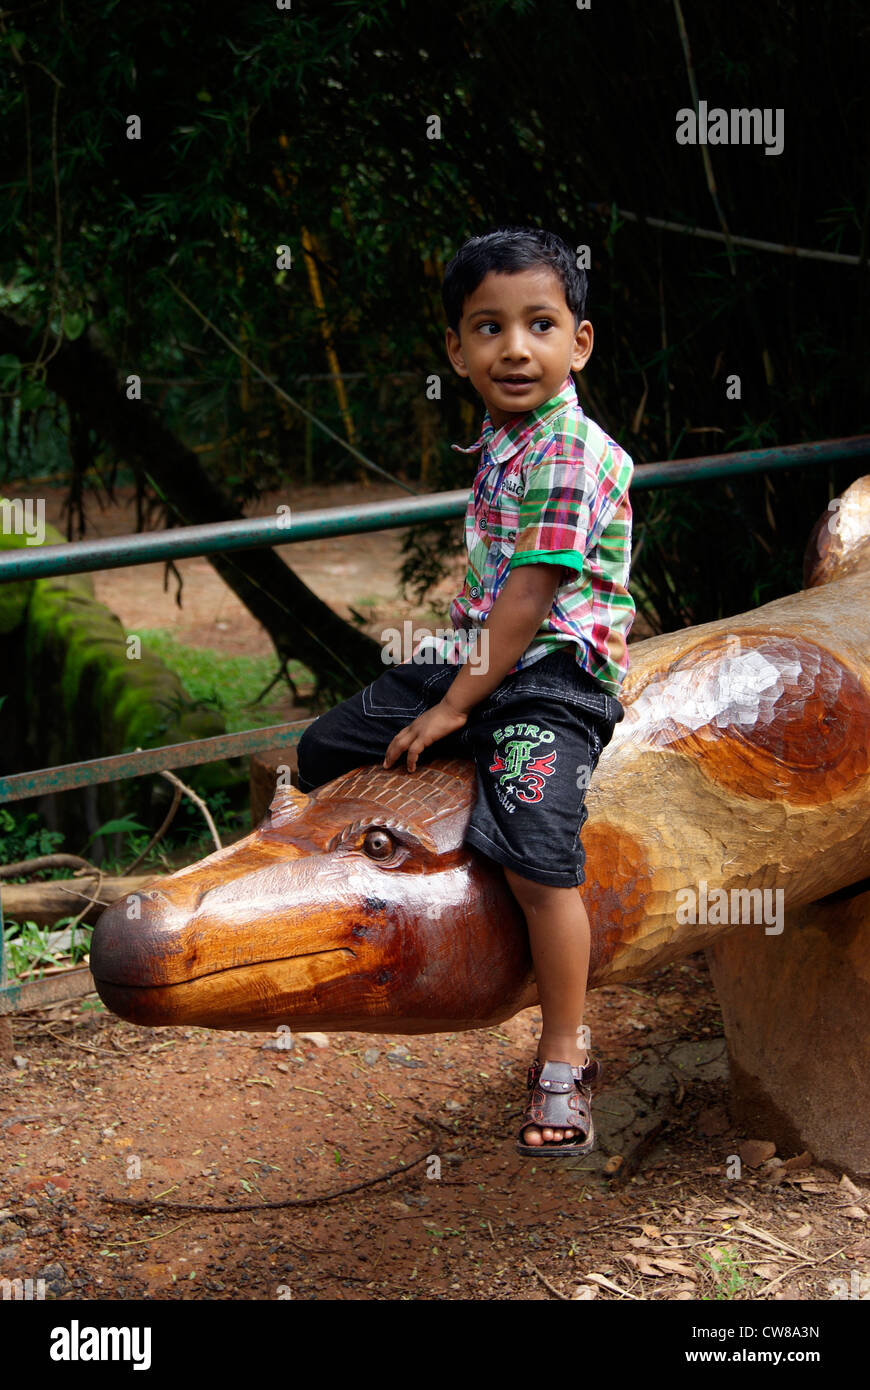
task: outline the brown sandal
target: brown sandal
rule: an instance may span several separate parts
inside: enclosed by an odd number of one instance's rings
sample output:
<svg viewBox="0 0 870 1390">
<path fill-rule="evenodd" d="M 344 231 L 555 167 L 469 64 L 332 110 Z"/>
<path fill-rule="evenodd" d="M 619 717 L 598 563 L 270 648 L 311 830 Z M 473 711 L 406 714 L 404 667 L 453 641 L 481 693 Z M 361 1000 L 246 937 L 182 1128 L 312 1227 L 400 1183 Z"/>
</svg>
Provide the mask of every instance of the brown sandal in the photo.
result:
<svg viewBox="0 0 870 1390">
<path fill-rule="evenodd" d="M 592 1087 L 600 1081 L 601 1069 L 598 1060 L 588 1060 L 584 1067 L 571 1067 L 568 1063 L 552 1061 L 543 1063 L 537 1058 L 529 1068 L 527 1086 L 530 1093 L 516 1145 L 517 1152 L 525 1156 L 538 1157 L 550 1156 L 577 1157 L 587 1154 L 594 1148 L 595 1139 L 591 1110 Z M 540 1128 L 571 1128 L 579 1130 L 581 1134 L 533 1146 L 522 1142 L 525 1131 L 530 1124 Z"/>
</svg>

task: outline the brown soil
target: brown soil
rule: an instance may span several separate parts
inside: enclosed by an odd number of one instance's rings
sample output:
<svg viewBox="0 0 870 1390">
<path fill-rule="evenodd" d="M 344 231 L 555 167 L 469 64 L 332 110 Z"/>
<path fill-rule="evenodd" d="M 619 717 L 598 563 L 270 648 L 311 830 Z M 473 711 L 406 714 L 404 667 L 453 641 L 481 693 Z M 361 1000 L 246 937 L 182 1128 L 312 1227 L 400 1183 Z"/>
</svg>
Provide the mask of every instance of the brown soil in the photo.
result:
<svg viewBox="0 0 870 1390">
<path fill-rule="evenodd" d="M 359 1033 L 333 1034 L 322 1047 L 298 1035 L 286 1051 L 274 1037 L 196 1029 L 141 1029 L 74 1004 L 15 1019 L 16 1065 L 0 1070 L 0 1278 L 47 1278 L 50 1296 L 93 1299 L 534 1299 L 596 1297 L 603 1299 L 829 1299 L 834 1277 L 870 1291 L 870 1244 L 865 1213 L 870 1193 L 817 1168 L 798 1168 L 776 1183 L 779 1158 L 729 1178 L 725 1166 L 743 1141 L 726 1116 L 727 1085 L 718 1072 L 680 1079 L 673 1044 L 717 1051 L 718 1013 L 702 956 L 694 956 L 641 988 L 611 987 L 592 992 L 586 1017 L 607 1077 L 593 1104 L 599 1148 L 584 1161 L 541 1162 L 520 1158 L 513 1148 L 541 1014 L 533 1008 L 493 1030 L 398 1039 Z M 661 1059 L 659 1091 L 626 1117 L 627 1079 L 640 1058 Z M 292 1206 L 363 1182 L 421 1158 L 407 1173 L 320 1205 Z M 196 1204 L 204 1210 L 133 1210 L 108 1203 L 106 1196 Z M 250 1204 L 254 1210 L 210 1216 L 208 1207 Z M 265 1202 L 288 1202 L 285 1208 L 257 1210 Z"/>
<path fill-rule="evenodd" d="M 524 1160 L 513 1149 L 541 1015 L 535 1008 L 485 1032 L 403 1038 L 354 1033 L 331 1035 L 322 1047 L 299 1035 L 288 1050 L 264 1035 L 188 1029 L 138 1029 L 94 1009 L 92 1000 L 14 1018 L 14 1064 L 0 1064 L 0 1279 L 45 1278 L 49 1297 L 100 1299 L 552 1299 L 829 1299 L 831 1279 L 870 1291 L 870 1192 L 819 1168 L 793 1166 L 746 1151 L 741 1177 L 728 1176 L 745 1139 L 728 1119 L 721 1022 L 703 956 L 697 954 L 637 987 L 599 988 L 589 998 L 586 1020 L 606 1074 L 593 1104 L 599 1147 L 581 1162 Z M 174 626 L 182 641 L 235 652 L 269 652 L 269 641 L 203 560 L 182 561 L 184 607 L 163 591 L 161 565 L 96 575 L 97 592 L 129 626 Z M 335 608 L 374 597 L 380 623 L 417 615 L 396 593 L 399 532 L 288 547 L 288 562 Z M 304 495 L 307 506 L 392 495 L 389 489 L 351 487 Z M 93 515 L 95 535 L 130 530 L 130 510 Z M 195 1204 L 203 1210 L 135 1209 L 109 1203 L 107 1197 Z M 336 1199 L 297 1207 L 401 1167 L 410 1170 Z M 208 1207 L 244 1204 L 252 1210 L 210 1215 Z"/>
</svg>

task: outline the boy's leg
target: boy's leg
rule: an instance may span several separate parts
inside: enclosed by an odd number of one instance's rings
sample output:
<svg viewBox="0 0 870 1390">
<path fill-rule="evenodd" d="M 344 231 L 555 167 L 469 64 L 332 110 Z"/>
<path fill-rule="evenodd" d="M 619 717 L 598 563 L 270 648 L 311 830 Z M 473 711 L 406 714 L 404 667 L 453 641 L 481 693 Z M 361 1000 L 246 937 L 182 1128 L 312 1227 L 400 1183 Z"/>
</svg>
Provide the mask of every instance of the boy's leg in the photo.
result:
<svg viewBox="0 0 870 1390">
<path fill-rule="evenodd" d="M 442 664 L 408 662 L 387 668 L 378 679 L 356 694 L 318 717 L 305 731 L 298 745 L 299 788 L 308 792 L 364 764 L 381 762 L 388 746 L 397 733 L 440 699 L 458 672 L 459 667 Z M 419 761 L 420 766 L 433 757 L 468 755 L 459 746 L 458 736 L 442 739 L 425 750 Z"/>
<path fill-rule="evenodd" d="M 568 1062 L 573 1067 L 585 1065 L 587 1056 L 581 1033 L 590 955 L 590 931 L 588 917 L 578 887 L 550 887 L 525 878 L 505 867 L 505 878 L 523 910 L 527 923 L 543 1022 L 537 1053 L 539 1060 Z M 532 1145 L 558 1141 L 577 1132 L 573 1129 L 555 1129 L 526 1126 L 522 1142 Z"/>
<path fill-rule="evenodd" d="M 585 855 L 580 837 L 588 812 L 583 798 L 603 748 L 623 714 L 622 706 L 585 673 L 579 673 L 570 650 L 541 660 L 511 678 L 472 714 L 467 729 L 477 765 L 478 794 L 466 838 L 476 848 L 499 864 L 526 917 L 543 1019 L 538 1055 L 540 1061 L 561 1061 L 577 1067 L 586 1063 L 586 1050 L 580 1035 L 590 956 L 590 923 L 578 888 L 585 880 Z M 576 1132 L 525 1127 L 524 1142 L 534 1144 L 555 1142 Z"/>
</svg>

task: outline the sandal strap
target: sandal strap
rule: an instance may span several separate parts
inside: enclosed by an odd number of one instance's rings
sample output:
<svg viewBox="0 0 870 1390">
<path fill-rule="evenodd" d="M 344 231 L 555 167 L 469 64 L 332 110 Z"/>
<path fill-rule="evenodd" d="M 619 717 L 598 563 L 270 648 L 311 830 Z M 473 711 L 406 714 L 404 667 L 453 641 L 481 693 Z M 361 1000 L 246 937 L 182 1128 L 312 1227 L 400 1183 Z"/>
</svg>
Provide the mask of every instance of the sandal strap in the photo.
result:
<svg viewBox="0 0 870 1390">
<path fill-rule="evenodd" d="M 601 1068 L 597 1059 L 590 1059 L 584 1066 L 570 1067 L 571 1074 L 575 1082 L 587 1089 L 597 1084 L 600 1080 Z M 542 1063 L 539 1059 L 535 1059 L 528 1069 L 527 1080 L 527 1089 L 531 1090 L 537 1085 L 542 1072 L 545 1066 L 557 1065 L 568 1069 L 570 1064 L 562 1063 Z M 558 1084 L 551 1084 L 546 1089 L 552 1091 L 562 1090 L 568 1092 L 571 1088 L 571 1084 L 565 1076 Z M 547 1077 L 552 1082 L 553 1078 Z"/>
<path fill-rule="evenodd" d="M 591 1092 L 586 1077 L 591 1081 L 597 1076 L 598 1063 L 589 1063 L 584 1067 L 572 1068 L 570 1064 L 558 1062 L 541 1062 L 536 1059 L 529 1070 L 529 1089 L 531 1093 L 524 1114 L 520 1131 L 521 1136 L 529 1125 L 558 1129 L 573 1128 L 582 1132 L 572 1137 L 570 1143 L 582 1143 L 591 1129 Z"/>
</svg>

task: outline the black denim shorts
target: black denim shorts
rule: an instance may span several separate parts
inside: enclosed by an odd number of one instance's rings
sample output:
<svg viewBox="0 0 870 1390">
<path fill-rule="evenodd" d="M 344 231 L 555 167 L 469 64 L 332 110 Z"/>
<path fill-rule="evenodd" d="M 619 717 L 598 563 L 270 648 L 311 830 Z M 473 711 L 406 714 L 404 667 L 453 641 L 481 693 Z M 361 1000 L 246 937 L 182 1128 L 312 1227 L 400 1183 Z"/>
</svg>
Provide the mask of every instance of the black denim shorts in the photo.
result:
<svg viewBox="0 0 870 1390">
<path fill-rule="evenodd" d="M 477 777 L 477 794 L 465 839 L 484 855 L 524 877 L 553 886 L 577 886 L 585 881 L 585 855 L 580 835 L 588 815 L 584 795 L 601 753 L 624 715 L 622 704 L 577 664 L 573 644 L 505 677 L 492 694 L 473 708 L 464 729 L 430 745 L 418 759 L 418 767 L 436 757 L 462 756 L 474 758 Z M 381 761 L 393 737 L 416 717 L 440 701 L 461 667 L 442 663 L 408 662 L 389 668 L 369 686 L 312 722 L 298 745 L 299 787 L 307 792 L 364 763 Z"/>
</svg>

